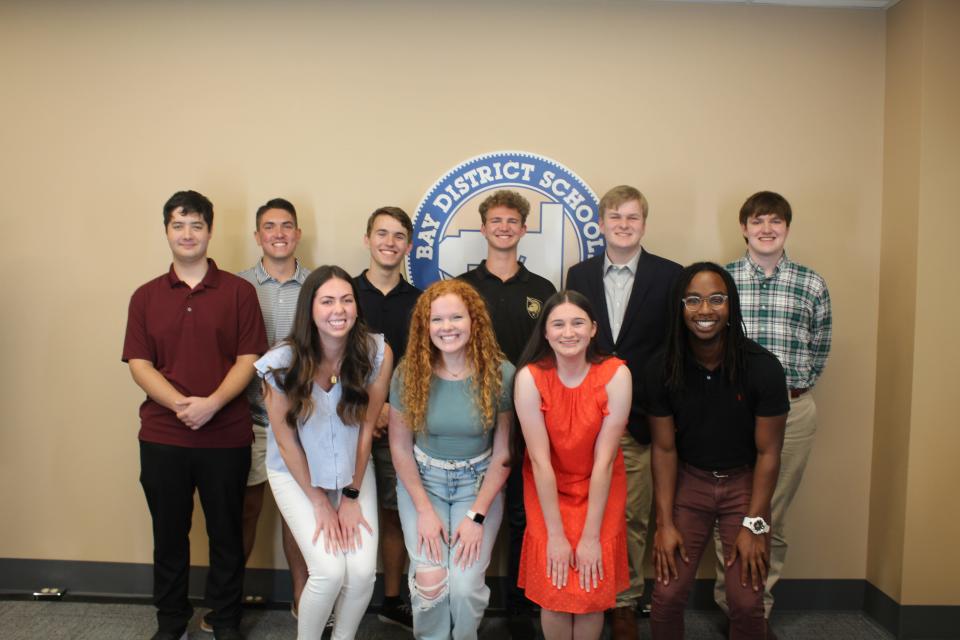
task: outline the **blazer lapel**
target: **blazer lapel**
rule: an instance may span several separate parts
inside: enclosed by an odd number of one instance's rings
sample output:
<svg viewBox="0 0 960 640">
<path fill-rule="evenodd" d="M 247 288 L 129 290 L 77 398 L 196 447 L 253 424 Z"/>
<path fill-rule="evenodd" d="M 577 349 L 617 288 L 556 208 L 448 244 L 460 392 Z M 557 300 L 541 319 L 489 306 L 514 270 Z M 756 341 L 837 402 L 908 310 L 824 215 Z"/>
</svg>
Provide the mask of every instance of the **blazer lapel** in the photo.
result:
<svg viewBox="0 0 960 640">
<path fill-rule="evenodd" d="M 598 317 L 600 320 L 598 323 L 600 331 L 606 344 L 613 346 L 612 330 L 606 300 L 605 290 L 603 280 L 603 272 L 604 258 L 601 254 L 591 266 L 592 272 L 589 279 L 590 285 L 593 290 L 591 298 L 596 301 L 595 305 Z"/>
<path fill-rule="evenodd" d="M 652 283 L 653 276 L 650 269 L 646 267 L 645 262 L 646 252 L 641 249 L 641 254 L 639 259 L 631 293 L 627 304 L 617 342 L 619 344 L 622 340 L 630 332 L 630 326 L 640 310 Z"/>
</svg>

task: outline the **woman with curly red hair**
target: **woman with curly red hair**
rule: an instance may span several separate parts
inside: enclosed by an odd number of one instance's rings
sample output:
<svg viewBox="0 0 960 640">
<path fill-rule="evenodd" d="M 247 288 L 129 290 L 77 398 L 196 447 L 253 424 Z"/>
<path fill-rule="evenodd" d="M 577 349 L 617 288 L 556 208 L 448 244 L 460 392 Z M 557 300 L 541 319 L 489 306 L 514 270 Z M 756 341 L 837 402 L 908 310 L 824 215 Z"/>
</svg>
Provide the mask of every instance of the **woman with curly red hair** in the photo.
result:
<svg viewBox="0 0 960 640">
<path fill-rule="evenodd" d="M 503 514 L 502 489 L 508 475 L 512 390 L 514 368 L 499 349 L 484 301 L 474 288 L 460 280 L 446 280 L 433 283 L 420 297 L 412 313 L 407 348 L 392 380 L 389 434 L 391 451 L 398 478 L 398 506 L 406 545 L 410 558 L 409 578 L 415 637 L 420 638 L 474 638 L 489 600 L 490 590 L 485 584 L 485 574 Z"/>
</svg>

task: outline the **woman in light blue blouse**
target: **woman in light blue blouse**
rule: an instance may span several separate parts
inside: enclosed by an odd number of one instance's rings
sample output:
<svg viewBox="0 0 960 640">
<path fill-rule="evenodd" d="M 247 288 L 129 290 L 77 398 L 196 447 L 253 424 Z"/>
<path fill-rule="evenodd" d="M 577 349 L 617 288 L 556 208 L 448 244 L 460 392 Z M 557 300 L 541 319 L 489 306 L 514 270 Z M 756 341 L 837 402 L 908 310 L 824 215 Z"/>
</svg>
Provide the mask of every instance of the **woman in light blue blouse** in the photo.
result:
<svg viewBox="0 0 960 640">
<path fill-rule="evenodd" d="M 473 287 L 457 279 L 432 284 L 420 297 L 412 313 L 407 349 L 392 381 L 389 433 L 391 452 L 399 480 L 397 489 L 399 514 L 410 561 L 409 578 L 415 637 L 423 639 L 475 638 L 490 596 L 484 578 L 503 513 L 502 489 L 509 473 L 509 433 L 512 414 L 512 384 L 514 369 L 498 348 L 484 301 Z"/>
<path fill-rule="evenodd" d="M 264 400 L 271 426 L 267 437 L 267 476 L 277 504 L 306 560 L 309 577 L 300 599 L 298 626 L 299 640 L 320 638 L 331 612 L 336 606 L 333 639 L 353 638 L 371 598 L 375 579 L 377 540 L 376 488 L 370 457 L 373 426 L 385 399 L 392 366 L 392 355 L 381 334 L 369 334 L 358 317 L 357 295 L 350 276 L 338 266 L 322 266 L 311 273 L 301 288 L 290 337 L 259 360 L 255 366 L 264 383 Z"/>
</svg>

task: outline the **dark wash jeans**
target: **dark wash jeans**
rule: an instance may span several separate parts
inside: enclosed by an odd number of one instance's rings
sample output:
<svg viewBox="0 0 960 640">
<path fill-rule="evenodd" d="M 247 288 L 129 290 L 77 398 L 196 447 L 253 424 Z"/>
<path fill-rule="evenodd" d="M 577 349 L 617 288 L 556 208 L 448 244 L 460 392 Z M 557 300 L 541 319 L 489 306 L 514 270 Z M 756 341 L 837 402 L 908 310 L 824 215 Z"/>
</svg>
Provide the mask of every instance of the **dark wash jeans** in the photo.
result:
<svg viewBox="0 0 960 640">
<path fill-rule="evenodd" d="M 717 521 L 725 556 L 729 555 L 742 528 L 742 522 L 750 503 L 753 474 L 752 469 L 742 469 L 725 477 L 717 477 L 712 473 L 679 462 L 673 516 L 674 524 L 682 536 L 690 563 L 684 563 L 678 556 L 676 560 L 679 578 L 666 585 L 656 582 L 652 596 L 651 627 L 653 638 L 657 640 L 682 640 L 684 633 L 684 610 L 704 549 L 712 545 L 714 525 Z M 755 592 L 751 586 L 742 587 L 740 579 L 741 561 L 739 557 L 731 567 L 725 569 L 727 600 L 730 612 L 730 639 L 736 640 L 765 639 L 766 633 L 762 588 Z"/>
<path fill-rule="evenodd" d="M 241 616 L 244 564 L 242 533 L 243 496 L 250 465 L 250 447 L 230 448 L 187 448 L 140 441 L 141 472 L 140 479 L 151 515 L 154 540 L 154 599 L 159 630 L 175 632 L 186 626 L 194 612 L 188 600 L 188 583 L 190 560 L 189 532 L 191 527 L 194 490 L 199 492 L 209 538 L 210 565 L 205 588 L 205 598 L 212 611 L 208 619 L 215 628 L 238 627 Z"/>
</svg>

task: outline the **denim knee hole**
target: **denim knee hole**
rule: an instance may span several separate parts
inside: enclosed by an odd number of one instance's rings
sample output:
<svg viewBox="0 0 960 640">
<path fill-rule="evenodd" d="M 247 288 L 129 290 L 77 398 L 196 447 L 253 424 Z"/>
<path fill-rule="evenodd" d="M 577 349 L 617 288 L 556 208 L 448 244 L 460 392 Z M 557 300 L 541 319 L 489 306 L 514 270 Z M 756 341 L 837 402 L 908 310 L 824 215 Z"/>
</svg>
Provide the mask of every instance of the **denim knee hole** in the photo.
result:
<svg viewBox="0 0 960 640">
<path fill-rule="evenodd" d="M 431 609 L 439 603 L 447 593 L 448 583 L 448 577 L 446 568 L 440 566 L 427 565 L 416 568 L 414 575 L 410 575 L 408 581 L 412 605 L 419 610 L 424 611 Z M 426 577 L 437 574 L 441 578 L 433 583 L 427 583 Z"/>
</svg>

